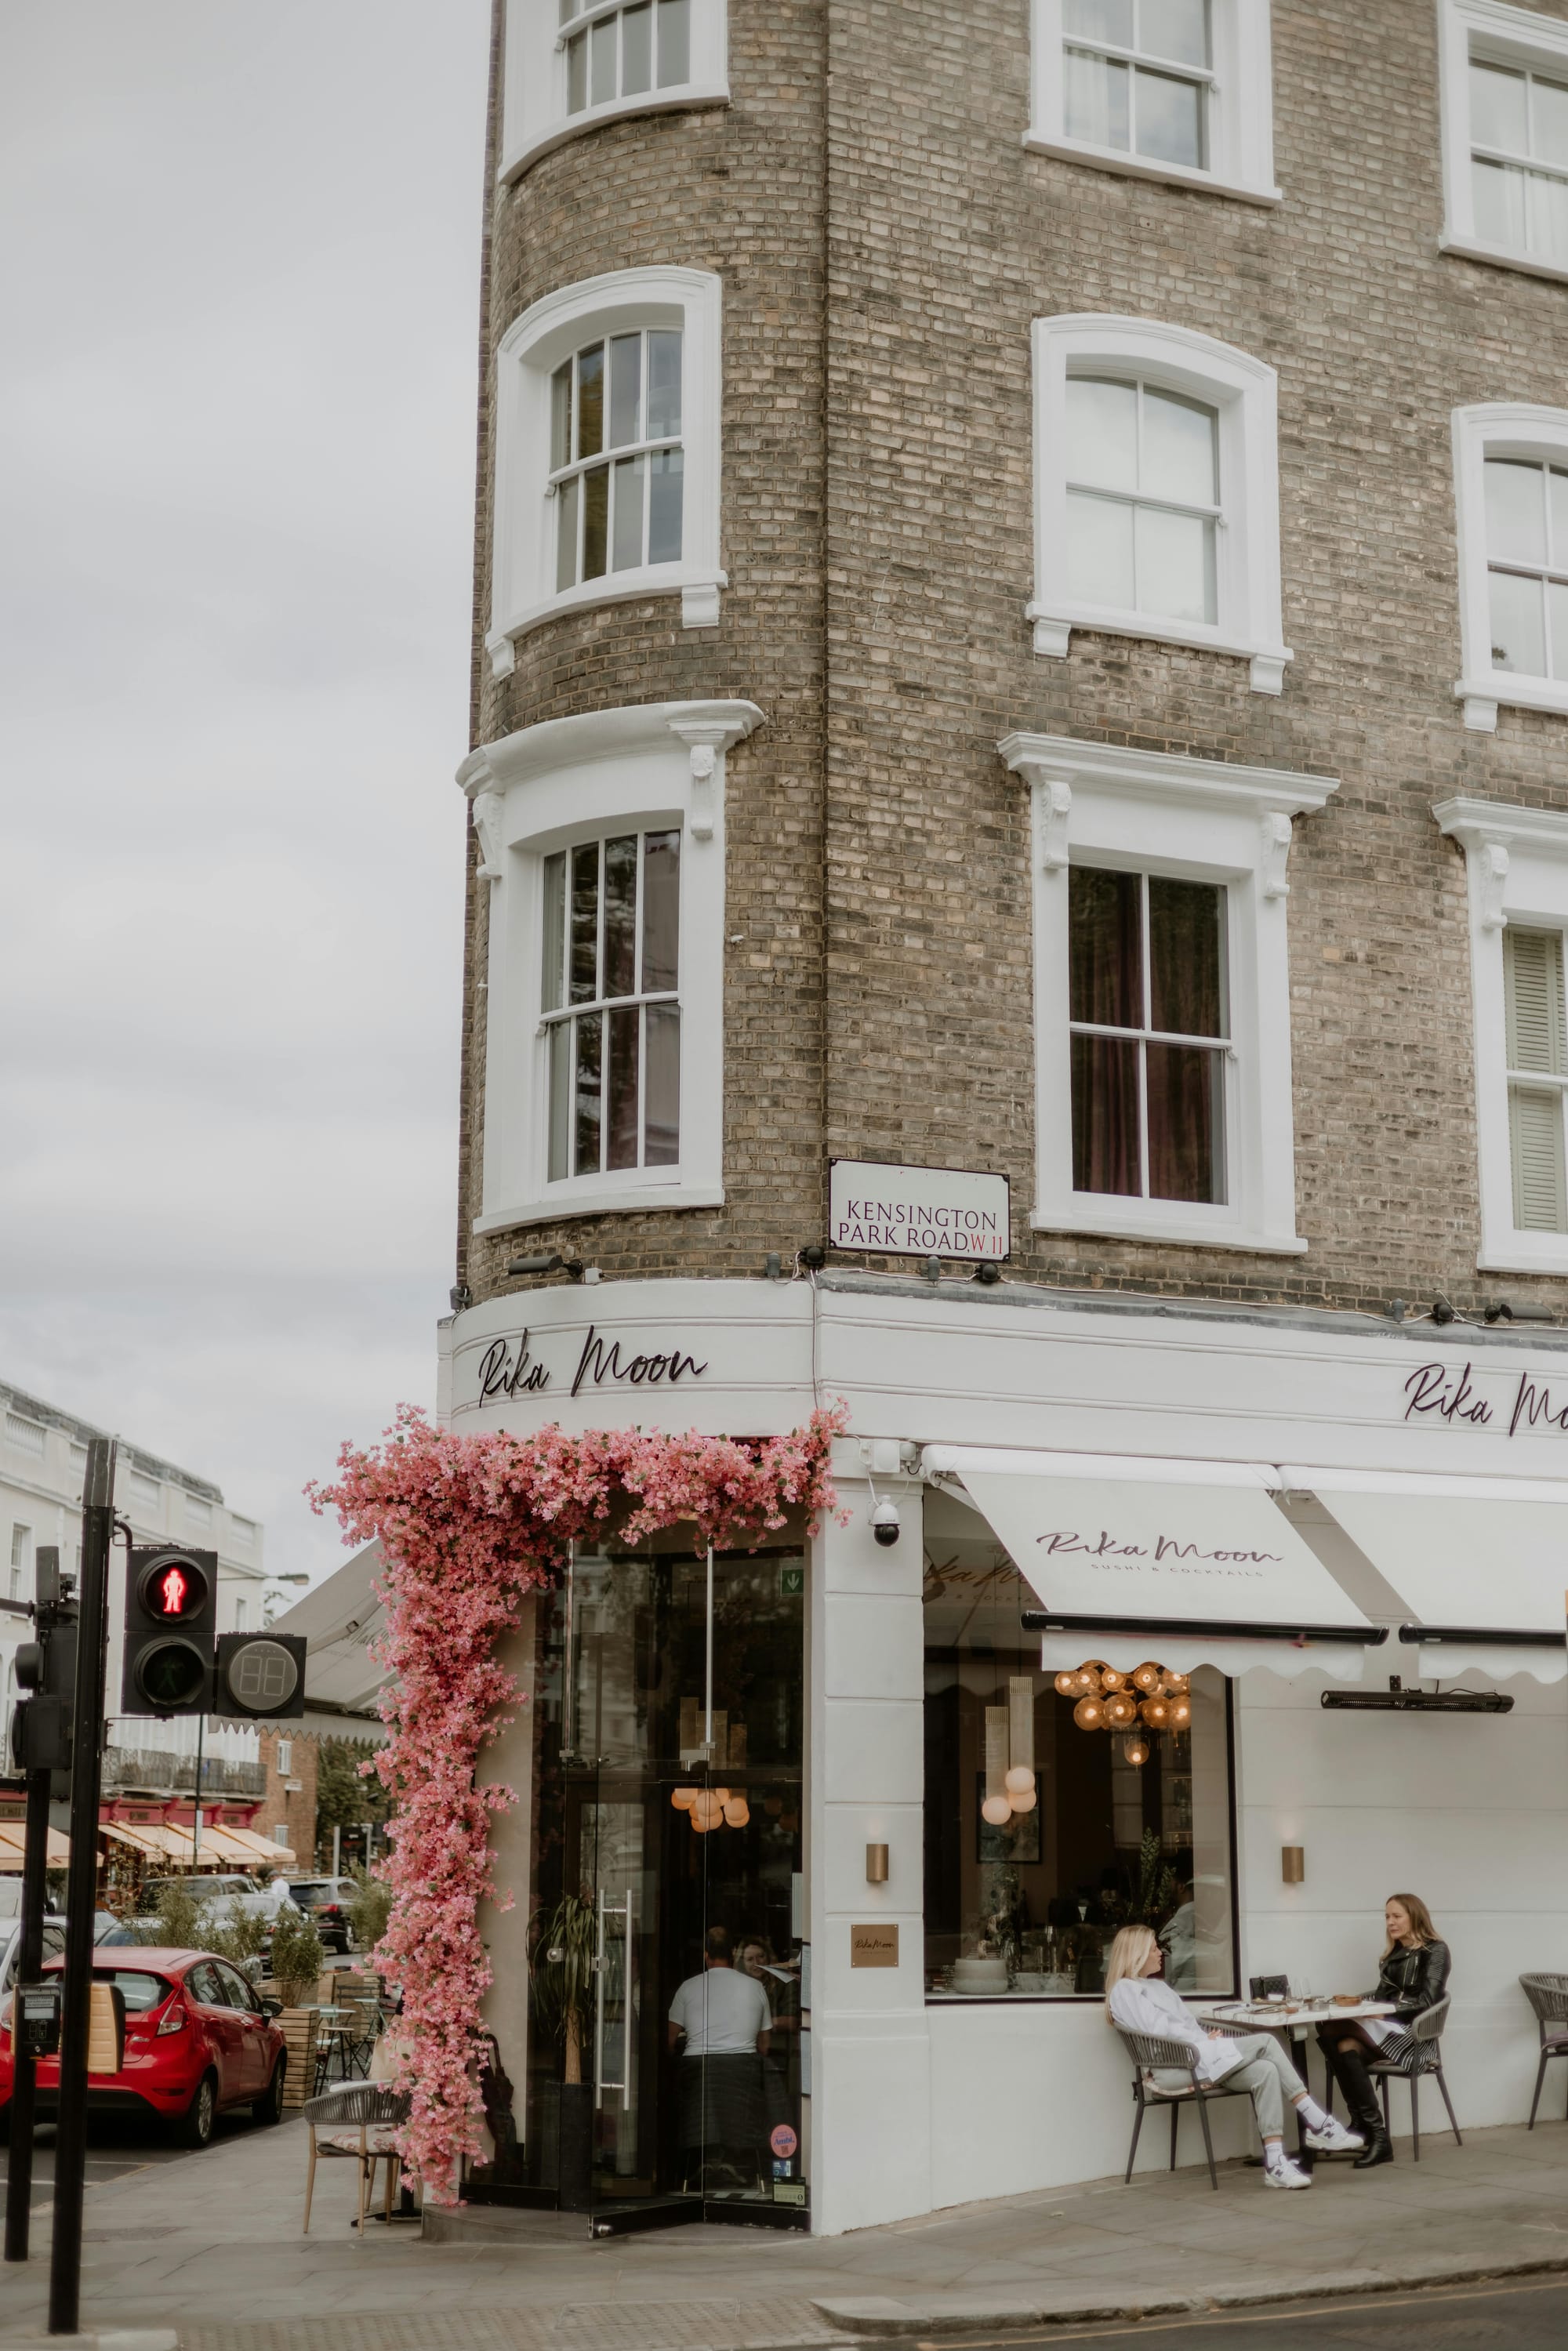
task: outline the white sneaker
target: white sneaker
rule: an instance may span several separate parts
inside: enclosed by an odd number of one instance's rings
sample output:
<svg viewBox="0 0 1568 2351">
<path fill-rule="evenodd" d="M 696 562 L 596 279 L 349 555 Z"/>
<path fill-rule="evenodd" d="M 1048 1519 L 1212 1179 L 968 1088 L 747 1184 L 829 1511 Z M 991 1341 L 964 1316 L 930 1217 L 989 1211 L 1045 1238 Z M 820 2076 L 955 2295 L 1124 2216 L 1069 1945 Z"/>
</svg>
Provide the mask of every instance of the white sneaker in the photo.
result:
<svg viewBox="0 0 1568 2351">
<path fill-rule="evenodd" d="M 1312 2184 L 1311 2175 L 1301 2168 L 1290 2158 L 1282 2158 L 1277 2162 L 1266 2164 L 1263 2172 L 1263 2184 L 1267 2187 L 1283 2189 L 1309 2189 Z"/>
<path fill-rule="evenodd" d="M 1329 2116 L 1320 2127 L 1304 2131 L 1304 2140 L 1307 2147 L 1317 2151 L 1334 2153 L 1358 2151 L 1364 2147 L 1365 2140 L 1362 2134 L 1347 2127 L 1335 2117 Z"/>
</svg>

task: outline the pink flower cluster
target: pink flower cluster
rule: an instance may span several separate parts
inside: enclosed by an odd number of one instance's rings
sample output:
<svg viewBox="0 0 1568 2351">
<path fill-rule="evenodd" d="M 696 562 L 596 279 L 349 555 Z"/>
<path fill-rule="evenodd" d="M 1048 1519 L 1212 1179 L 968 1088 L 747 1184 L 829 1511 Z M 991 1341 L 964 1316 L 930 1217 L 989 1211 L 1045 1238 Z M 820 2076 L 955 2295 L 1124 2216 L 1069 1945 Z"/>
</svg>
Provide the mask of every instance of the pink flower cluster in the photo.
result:
<svg viewBox="0 0 1568 2351">
<path fill-rule="evenodd" d="M 616 1540 L 628 1545 L 674 1524 L 691 1523 L 696 1548 L 745 1549 L 783 1525 L 791 1508 L 817 1516 L 834 1503 L 829 1448 L 848 1417 L 842 1404 L 784 1437 L 755 1441 L 614 1429 L 570 1437 L 555 1426 L 526 1438 L 499 1433 L 456 1437 L 405 1406 L 379 1448 L 340 1448 L 336 1482 L 307 1488 L 316 1510 L 336 1510 L 350 1541 L 382 1543 L 387 1628 L 377 1655 L 392 1676 L 380 1705 L 391 1736 L 371 1765 L 392 1796 L 392 1849 L 383 1871 L 394 1892 L 390 1924 L 375 1956 L 403 1991 L 402 2086 L 413 2093 L 402 2154 L 433 2203 L 457 2200 L 462 2159 L 480 2153 L 475 2042 L 492 1971 L 479 1936 L 478 1905 L 495 1895 L 488 1843 L 490 1815 L 517 1801 L 508 1786 L 475 1782 L 477 1753 L 507 1722 L 522 1694 L 495 1653 L 528 1591 L 554 1583 L 572 1542 L 595 1539 L 612 1511 L 625 1511 Z"/>
</svg>

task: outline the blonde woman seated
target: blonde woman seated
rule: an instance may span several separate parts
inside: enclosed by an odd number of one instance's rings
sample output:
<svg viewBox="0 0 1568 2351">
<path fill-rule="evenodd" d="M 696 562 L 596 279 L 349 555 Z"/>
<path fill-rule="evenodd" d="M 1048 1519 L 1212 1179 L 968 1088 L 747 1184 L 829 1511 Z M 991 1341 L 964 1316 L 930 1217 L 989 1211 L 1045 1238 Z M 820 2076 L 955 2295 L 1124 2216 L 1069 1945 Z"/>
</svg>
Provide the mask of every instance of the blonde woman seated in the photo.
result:
<svg viewBox="0 0 1568 2351">
<path fill-rule="evenodd" d="M 1270 2034 L 1227 2036 L 1198 2025 L 1180 1997 L 1159 1979 L 1164 1956 L 1153 1931 L 1145 1925 L 1121 1928 L 1111 1946 L 1106 1975 L 1106 2005 L 1111 2022 L 1125 2032 L 1182 2043 L 1192 2051 L 1197 2080 L 1200 2085 L 1220 2083 L 1250 2095 L 1263 2145 L 1265 2187 L 1292 2189 L 1310 2188 L 1312 2177 L 1285 2154 L 1282 2137 L 1284 2100 L 1299 2109 L 1307 2147 L 1327 2152 L 1354 2151 L 1365 2144 L 1360 2135 L 1346 2129 L 1313 2099 L 1278 2043 Z M 1157 2068 L 1151 2076 L 1157 2090 L 1176 2091 L 1190 2086 L 1187 2074 L 1171 2068 Z"/>
</svg>

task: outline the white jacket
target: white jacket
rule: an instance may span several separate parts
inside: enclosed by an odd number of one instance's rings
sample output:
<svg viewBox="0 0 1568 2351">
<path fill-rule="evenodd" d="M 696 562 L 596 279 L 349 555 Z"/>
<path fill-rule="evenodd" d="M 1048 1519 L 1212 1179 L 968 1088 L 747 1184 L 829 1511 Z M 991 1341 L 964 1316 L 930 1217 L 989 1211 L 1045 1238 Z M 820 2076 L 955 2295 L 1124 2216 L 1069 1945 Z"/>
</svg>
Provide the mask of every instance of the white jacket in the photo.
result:
<svg viewBox="0 0 1568 2351">
<path fill-rule="evenodd" d="M 1159 1978 L 1124 1978 L 1114 1988 L 1108 2001 L 1113 2022 L 1126 2032 L 1183 2043 L 1194 2052 L 1197 2076 L 1201 2083 L 1218 2080 L 1244 2060 L 1237 2043 L 1222 2036 L 1212 2036 L 1196 2021 L 1177 1993 Z"/>
</svg>

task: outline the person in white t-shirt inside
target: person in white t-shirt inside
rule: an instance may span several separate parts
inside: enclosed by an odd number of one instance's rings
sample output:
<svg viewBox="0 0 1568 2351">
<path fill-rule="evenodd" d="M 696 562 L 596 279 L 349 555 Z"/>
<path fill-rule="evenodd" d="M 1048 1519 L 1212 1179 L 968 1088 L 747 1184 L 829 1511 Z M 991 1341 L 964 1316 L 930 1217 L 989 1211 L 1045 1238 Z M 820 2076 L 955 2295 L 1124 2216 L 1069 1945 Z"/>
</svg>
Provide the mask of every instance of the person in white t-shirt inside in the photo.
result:
<svg viewBox="0 0 1568 2351">
<path fill-rule="evenodd" d="M 685 1980 L 675 1991 L 668 2014 L 669 2049 L 681 2052 L 681 2139 L 689 2158 L 700 2158 L 708 2184 L 745 2185 L 754 2181 L 766 2127 L 762 2062 L 768 2049 L 772 2020 L 767 1994 L 760 1980 L 734 1968 L 730 1934 L 723 1926 L 714 1926 L 704 1936 L 703 1971 Z"/>
<path fill-rule="evenodd" d="M 1312 2095 L 1275 2038 L 1267 2034 L 1228 2036 L 1200 2026 L 1174 1989 L 1158 1980 L 1165 1958 L 1155 1934 L 1146 1925 L 1121 1928 L 1112 1944 L 1106 1974 L 1106 2005 L 1110 2022 L 1124 2032 L 1181 2043 L 1192 2051 L 1199 2085 L 1221 2082 L 1249 2093 L 1263 2142 L 1265 2187 L 1306 2189 L 1312 2178 L 1285 2154 L 1282 2138 L 1284 2101 L 1288 2098 L 1300 2114 L 1307 2147 L 1319 2151 L 1347 2152 L 1364 2147 L 1364 2138 L 1329 2116 Z M 1190 2088 L 1189 2075 L 1174 2068 L 1155 2068 L 1151 2078 L 1158 2090 Z"/>
</svg>

